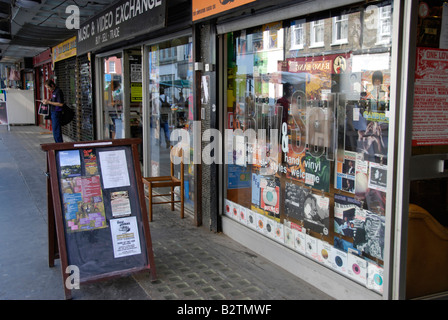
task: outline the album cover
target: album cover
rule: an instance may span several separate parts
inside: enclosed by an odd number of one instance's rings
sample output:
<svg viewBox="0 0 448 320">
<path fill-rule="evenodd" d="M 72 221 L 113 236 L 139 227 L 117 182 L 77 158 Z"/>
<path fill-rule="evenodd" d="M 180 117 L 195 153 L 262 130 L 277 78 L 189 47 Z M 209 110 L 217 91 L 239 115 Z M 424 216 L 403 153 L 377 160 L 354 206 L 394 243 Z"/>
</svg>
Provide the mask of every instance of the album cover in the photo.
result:
<svg viewBox="0 0 448 320">
<path fill-rule="evenodd" d="M 305 200 L 307 196 L 311 194 L 311 190 L 303 186 L 293 183 L 288 183 L 288 181 L 285 185 L 285 212 L 286 216 L 288 216 L 297 220 L 303 221 L 305 219 L 304 208 Z"/>
<path fill-rule="evenodd" d="M 285 188 L 285 211 L 286 215 L 298 220 L 303 221 L 305 228 L 312 230 L 319 233 L 327 235 L 329 228 L 329 198 L 313 194 L 311 192 L 308 188 L 291 183 L 286 183 Z"/>
<path fill-rule="evenodd" d="M 387 191 L 387 166 L 378 164 L 376 163 L 370 162 L 369 173 L 369 185 L 368 183 L 369 188 L 385 192 Z"/>
<path fill-rule="evenodd" d="M 353 238 L 356 228 L 355 229 L 356 220 L 356 211 L 360 209 L 362 203 L 354 198 L 342 195 L 336 194 L 334 196 L 334 232 L 345 236 Z"/>
<path fill-rule="evenodd" d="M 335 168 L 336 173 L 335 176 L 335 188 L 351 193 L 355 193 L 355 182 L 356 164 L 357 156 L 356 152 L 344 151 L 342 159 L 337 160 Z"/>
<path fill-rule="evenodd" d="M 375 258 L 379 259 L 384 260 L 384 248 L 385 226 L 385 217 L 374 213 L 370 211 L 366 210 L 362 210 L 365 215 L 364 221 L 361 214 L 355 226 L 356 229 L 354 234 L 353 243 L 354 248 Z"/>
<path fill-rule="evenodd" d="M 261 200 L 260 203 L 261 209 L 265 210 L 269 216 L 279 219 L 280 217 L 280 179 L 277 177 L 260 177 L 260 196 Z"/>
<path fill-rule="evenodd" d="M 345 150 L 364 154 L 364 160 L 379 163 L 384 165 L 387 164 L 388 140 L 389 120 L 385 113 L 380 111 L 376 112 L 372 111 L 368 113 L 360 104 L 353 104 L 351 105 L 347 105 L 346 110 L 347 114 L 346 123 Z"/>
</svg>

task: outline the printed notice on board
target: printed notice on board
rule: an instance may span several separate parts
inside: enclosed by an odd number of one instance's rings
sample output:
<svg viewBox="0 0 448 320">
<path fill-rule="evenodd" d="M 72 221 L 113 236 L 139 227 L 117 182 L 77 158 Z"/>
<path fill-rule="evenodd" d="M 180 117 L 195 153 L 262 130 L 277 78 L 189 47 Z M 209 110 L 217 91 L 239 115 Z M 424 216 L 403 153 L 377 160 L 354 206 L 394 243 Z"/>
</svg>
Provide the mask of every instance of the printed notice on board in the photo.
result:
<svg viewBox="0 0 448 320">
<path fill-rule="evenodd" d="M 127 218 L 112 219 L 110 222 L 112 238 L 114 253 L 114 257 L 117 258 L 134 255 L 141 254 L 141 249 L 136 217 L 125 217 Z"/>
<path fill-rule="evenodd" d="M 429 48 L 417 48 L 417 61 L 415 75 L 414 109 L 412 142 L 413 146 L 438 145 L 448 145 L 448 131 L 446 125 L 448 121 L 448 72 L 448 50 Z"/>
<path fill-rule="evenodd" d="M 118 150 L 114 151 L 99 152 L 99 156 L 100 162 L 104 189 L 114 188 L 119 187 L 130 186 L 129 174 L 126 159 L 125 150 Z"/>
</svg>

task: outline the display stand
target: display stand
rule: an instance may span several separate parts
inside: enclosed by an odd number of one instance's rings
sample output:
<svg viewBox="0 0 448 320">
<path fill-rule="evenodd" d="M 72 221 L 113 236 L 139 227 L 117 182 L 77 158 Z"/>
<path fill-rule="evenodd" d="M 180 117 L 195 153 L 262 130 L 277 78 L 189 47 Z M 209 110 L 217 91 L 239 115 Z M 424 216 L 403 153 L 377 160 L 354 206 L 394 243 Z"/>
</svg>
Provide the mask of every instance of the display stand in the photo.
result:
<svg viewBox="0 0 448 320">
<path fill-rule="evenodd" d="M 47 166 L 48 234 L 49 266 L 53 268 L 55 259 L 60 259 L 66 300 L 72 298 L 73 282 L 77 280 L 80 284 L 123 276 L 142 271 L 149 271 L 152 280 L 156 280 L 156 272 L 148 219 L 137 146 L 141 143 L 141 139 L 120 139 L 85 142 L 44 144 L 40 146 L 47 154 Z M 72 276 L 73 267 L 80 272 L 78 279 Z"/>
</svg>

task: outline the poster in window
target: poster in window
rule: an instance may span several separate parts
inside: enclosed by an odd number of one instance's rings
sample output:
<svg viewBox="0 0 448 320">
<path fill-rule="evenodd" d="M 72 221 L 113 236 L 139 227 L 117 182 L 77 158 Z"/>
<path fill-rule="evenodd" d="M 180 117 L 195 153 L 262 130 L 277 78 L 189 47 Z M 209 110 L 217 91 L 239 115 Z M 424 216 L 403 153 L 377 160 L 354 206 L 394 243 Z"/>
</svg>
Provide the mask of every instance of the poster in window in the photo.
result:
<svg viewBox="0 0 448 320">
<path fill-rule="evenodd" d="M 357 222 L 356 229 L 354 234 L 353 243 L 354 248 L 372 257 L 384 260 L 384 247 L 385 225 L 385 217 L 364 209 L 365 217 L 360 216 L 360 218 Z"/>
<path fill-rule="evenodd" d="M 342 159 L 337 159 L 335 167 L 336 171 L 335 176 L 335 183 L 334 181 L 335 188 L 351 193 L 355 193 L 355 184 L 356 162 L 357 154 L 354 152 L 346 151 L 342 151 L 343 155 Z"/>
<path fill-rule="evenodd" d="M 335 233 L 343 235 L 349 237 L 353 239 L 356 228 L 356 220 L 359 219 L 359 212 L 363 212 L 361 209 L 361 202 L 352 197 L 336 194 L 334 196 L 334 229 Z"/>
<path fill-rule="evenodd" d="M 260 203 L 261 209 L 265 210 L 269 216 L 273 216 L 275 218 L 280 219 L 280 179 L 277 177 L 261 177 L 260 182 Z"/>
<path fill-rule="evenodd" d="M 319 233 L 327 235 L 329 226 L 329 198 L 322 196 L 313 194 L 309 188 L 292 183 L 287 182 L 285 186 L 285 213 L 287 216 L 303 222 L 305 227 L 306 228 Z"/>
<path fill-rule="evenodd" d="M 304 162 L 305 166 L 305 184 L 315 189 L 320 190 L 324 192 L 329 192 L 330 184 L 330 162 L 326 159 L 325 155 L 318 157 L 313 156 L 307 152 Z"/>
</svg>

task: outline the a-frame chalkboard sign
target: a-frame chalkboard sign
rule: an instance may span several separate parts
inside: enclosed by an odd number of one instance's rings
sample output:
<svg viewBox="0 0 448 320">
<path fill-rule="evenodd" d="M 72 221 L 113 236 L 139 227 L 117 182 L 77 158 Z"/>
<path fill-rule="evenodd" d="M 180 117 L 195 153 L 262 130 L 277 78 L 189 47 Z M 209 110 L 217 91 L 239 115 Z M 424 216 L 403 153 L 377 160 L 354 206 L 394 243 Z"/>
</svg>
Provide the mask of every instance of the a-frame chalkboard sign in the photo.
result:
<svg viewBox="0 0 448 320">
<path fill-rule="evenodd" d="M 41 148 L 47 153 L 47 170 L 48 174 L 47 187 L 48 209 L 49 266 L 53 268 L 55 259 L 60 258 L 64 289 L 66 299 L 71 299 L 76 280 L 80 284 L 117 277 L 129 275 L 133 273 L 148 270 L 152 280 L 157 279 L 148 220 L 137 145 L 141 143 L 141 139 L 120 139 L 118 140 L 101 140 L 85 142 L 41 144 Z"/>
</svg>

